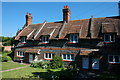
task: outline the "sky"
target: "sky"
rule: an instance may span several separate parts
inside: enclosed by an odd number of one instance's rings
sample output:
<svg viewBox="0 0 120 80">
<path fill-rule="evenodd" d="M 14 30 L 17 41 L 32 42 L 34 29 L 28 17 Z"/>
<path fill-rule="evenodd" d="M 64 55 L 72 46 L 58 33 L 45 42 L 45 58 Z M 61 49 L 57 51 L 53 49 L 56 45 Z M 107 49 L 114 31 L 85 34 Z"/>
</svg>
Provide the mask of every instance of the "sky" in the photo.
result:
<svg viewBox="0 0 120 80">
<path fill-rule="evenodd" d="M 2 36 L 8 37 L 12 37 L 16 35 L 17 31 L 23 27 L 25 23 L 25 18 L 26 12 L 32 13 L 33 21 L 32 23 L 35 24 L 42 23 L 46 20 L 48 22 L 63 21 L 62 10 L 65 5 L 68 5 L 70 7 L 71 15 L 71 20 L 86 19 L 92 17 L 90 16 L 94 16 L 95 18 L 99 17 L 103 17 L 118 16 L 118 2 L 115 2 L 118 0 L 114 0 L 114 2 L 7 2 L 3 1 L 2 4 Z"/>
</svg>

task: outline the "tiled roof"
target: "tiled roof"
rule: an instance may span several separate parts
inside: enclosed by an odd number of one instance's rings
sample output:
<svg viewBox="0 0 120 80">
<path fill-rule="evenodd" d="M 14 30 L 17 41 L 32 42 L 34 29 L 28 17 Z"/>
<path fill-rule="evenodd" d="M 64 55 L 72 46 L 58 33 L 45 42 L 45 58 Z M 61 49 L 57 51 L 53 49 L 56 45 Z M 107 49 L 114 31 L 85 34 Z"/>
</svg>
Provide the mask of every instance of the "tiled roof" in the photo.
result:
<svg viewBox="0 0 120 80">
<path fill-rule="evenodd" d="M 25 47 L 21 48 L 18 48 L 14 50 L 16 51 L 20 51 L 28 53 L 38 53 L 39 50 L 40 52 L 41 53 L 56 53 L 57 52 L 62 53 L 60 52 L 67 53 L 78 53 L 80 49 L 78 48 L 46 48 L 32 47 Z"/>
<path fill-rule="evenodd" d="M 27 36 L 27 40 L 36 39 L 34 40 L 39 40 L 42 35 L 49 35 L 50 37 L 50 39 L 65 39 L 68 34 L 72 34 L 75 33 L 79 34 L 79 38 L 89 38 L 91 35 L 91 38 L 97 38 L 101 37 L 98 35 L 101 33 L 113 32 L 117 32 L 117 35 L 120 35 L 120 20 L 118 16 L 114 17 L 110 17 L 96 18 L 92 18 L 92 22 L 91 23 L 91 19 L 74 20 L 72 20 L 67 23 L 62 22 L 64 21 L 56 22 L 50 22 L 48 23 L 46 22 L 38 24 L 32 24 L 27 26 L 23 26 L 25 27 L 16 35 L 15 40 L 19 40 L 20 36 Z M 90 36 L 89 35 L 88 37 L 89 33 L 91 33 Z M 91 25 L 92 23 L 92 27 Z"/>
</svg>

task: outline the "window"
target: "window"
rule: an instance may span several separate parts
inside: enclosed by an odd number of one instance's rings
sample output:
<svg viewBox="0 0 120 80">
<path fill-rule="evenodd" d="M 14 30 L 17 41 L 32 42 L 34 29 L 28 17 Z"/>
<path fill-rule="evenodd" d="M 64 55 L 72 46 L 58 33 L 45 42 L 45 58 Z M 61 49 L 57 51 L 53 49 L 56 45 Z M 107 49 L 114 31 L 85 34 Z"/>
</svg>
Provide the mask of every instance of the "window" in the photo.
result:
<svg viewBox="0 0 120 80">
<path fill-rule="evenodd" d="M 18 51 L 17 54 L 17 56 L 24 57 L 24 52 L 22 52 Z"/>
<path fill-rule="evenodd" d="M 114 55 L 116 56 L 111 55 L 109 56 L 108 57 L 108 62 L 111 63 L 120 63 L 120 56 Z"/>
<path fill-rule="evenodd" d="M 76 34 L 70 34 L 70 42 L 74 43 L 78 43 L 78 35 Z"/>
<path fill-rule="evenodd" d="M 49 36 L 42 36 L 42 42 L 44 43 L 48 43 L 49 41 Z"/>
<path fill-rule="evenodd" d="M 115 42 L 115 34 L 109 34 L 111 33 L 108 34 L 104 34 L 104 42 Z"/>
<path fill-rule="evenodd" d="M 62 54 L 62 58 L 63 60 L 67 60 L 74 61 L 74 54 Z"/>
<path fill-rule="evenodd" d="M 21 41 L 22 43 L 26 43 L 26 37 L 21 37 Z"/>
<path fill-rule="evenodd" d="M 45 53 L 44 56 L 45 59 L 52 59 L 54 56 L 54 54 L 52 53 Z"/>
</svg>

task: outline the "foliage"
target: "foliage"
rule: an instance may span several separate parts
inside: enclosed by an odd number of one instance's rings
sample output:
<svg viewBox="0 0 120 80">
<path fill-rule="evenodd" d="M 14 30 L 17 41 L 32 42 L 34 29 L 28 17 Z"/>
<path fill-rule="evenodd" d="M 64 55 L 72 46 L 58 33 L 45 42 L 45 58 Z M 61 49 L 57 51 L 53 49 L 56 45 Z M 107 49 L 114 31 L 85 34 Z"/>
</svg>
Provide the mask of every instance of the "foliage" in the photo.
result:
<svg viewBox="0 0 120 80">
<path fill-rule="evenodd" d="M 9 59 L 5 56 L 3 56 L 1 62 L 7 62 L 8 60 Z"/>
<path fill-rule="evenodd" d="M 38 67 L 45 69 L 49 68 L 49 67 L 50 62 L 48 61 L 43 61 L 39 60 L 41 61 L 33 61 L 30 66 L 33 67 L 37 68 Z"/>
<path fill-rule="evenodd" d="M 62 68 L 64 65 L 64 63 L 61 57 L 57 56 L 54 56 L 53 59 L 52 59 L 50 64 L 52 69 Z"/>
<path fill-rule="evenodd" d="M 12 60 L 10 56 L 7 55 L 11 54 L 11 51 L 3 51 L 2 54 L 2 60 L 1 58 L 0 62 L 4 62 L 11 61 Z"/>
<path fill-rule="evenodd" d="M 2 39 L 3 45 L 4 46 L 12 46 L 14 42 L 14 37 L 0 37 Z"/>
</svg>

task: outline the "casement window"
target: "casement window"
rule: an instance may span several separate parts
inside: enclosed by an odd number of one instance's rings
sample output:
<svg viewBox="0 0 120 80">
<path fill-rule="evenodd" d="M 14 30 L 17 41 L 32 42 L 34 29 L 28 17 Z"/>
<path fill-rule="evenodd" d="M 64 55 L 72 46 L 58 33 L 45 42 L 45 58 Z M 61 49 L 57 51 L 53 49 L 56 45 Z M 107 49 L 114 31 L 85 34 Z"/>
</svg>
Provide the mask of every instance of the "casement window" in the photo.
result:
<svg viewBox="0 0 120 80">
<path fill-rule="evenodd" d="M 78 35 L 76 34 L 70 34 L 70 35 L 69 39 L 71 43 L 78 43 Z"/>
<path fill-rule="evenodd" d="M 26 43 L 26 37 L 21 37 L 21 43 Z"/>
<path fill-rule="evenodd" d="M 49 43 L 49 36 L 42 36 L 42 42 L 45 43 Z"/>
<path fill-rule="evenodd" d="M 17 54 L 17 56 L 24 57 L 24 52 L 18 51 Z"/>
<path fill-rule="evenodd" d="M 120 63 L 120 56 L 114 55 L 109 55 L 108 58 L 108 63 Z"/>
<path fill-rule="evenodd" d="M 74 54 L 62 54 L 62 58 L 63 60 L 67 60 L 74 61 Z"/>
<path fill-rule="evenodd" d="M 104 42 L 115 42 L 115 34 L 109 33 L 105 34 L 104 35 Z"/>
<path fill-rule="evenodd" d="M 44 58 L 47 59 L 53 59 L 54 55 L 53 53 L 44 53 Z"/>
</svg>

